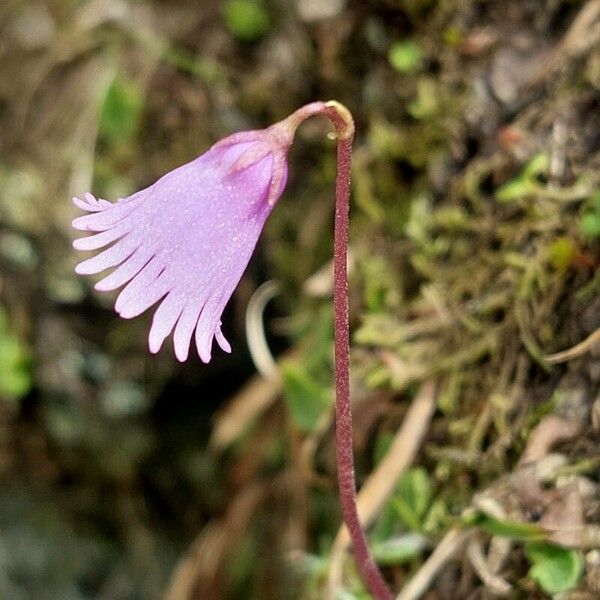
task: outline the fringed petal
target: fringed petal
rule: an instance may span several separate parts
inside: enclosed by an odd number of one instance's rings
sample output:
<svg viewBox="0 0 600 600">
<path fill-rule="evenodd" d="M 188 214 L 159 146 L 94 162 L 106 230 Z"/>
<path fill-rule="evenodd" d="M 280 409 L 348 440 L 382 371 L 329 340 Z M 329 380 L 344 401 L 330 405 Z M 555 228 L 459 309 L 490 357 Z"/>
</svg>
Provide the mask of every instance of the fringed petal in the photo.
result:
<svg viewBox="0 0 600 600">
<path fill-rule="evenodd" d="M 231 346 L 223 334 L 221 328 L 221 322 L 220 322 L 215 331 L 215 338 L 221 349 L 227 353 L 231 353 Z"/>
<path fill-rule="evenodd" d="M 95 289 L 99 291 L 112 291 L 124 285 L 136 276 L 152 258 L 152 252 L 150 248 L 143 248 L 135 251 L 131 256 L 109 275 L 100 281 L 95 285 Z"/>
<path fill-rule="evenodd" d="M 149 348 L 151 353 L 157 353 L 160 349 L 165 339 L 172 331 L 184 308 L 185 299 L 180 295 L 174 292 L 170 292 L 155 311 L 149 337 Z"/>
<path fill-rule="evenodd" d="M 153 257 L 127 285 L 120 293 L 116 300 L 115 307 L 116 312 L 120 314 L 124 311 L 128 312 L 128 309 L 138 296 L 143 293 L 145 289 L 158 279 L 164 270 L 164 265 L 157 257 Z"/>
<path fill-rule="evenodd" d="M 203 305 L 202 301 L 198 300 L 197 301 L 190 299 L 186 305 L 176 325 L 174 335 L 174 348 L 177 359 L 181 362 L 187 360 L 192 336 L 196 327 Z"/>
<path fill-rule="evenodd" d="M 96 211 L 91 214 L 76 218 L 72 222 L 72 226 L 76 229 L 84 231 L 88 231 L 101 232 L 111 228 L 141 205 L 144 199 L 144 195 L 139 195 L 130 200 L 113 203 L 107 203 L 110 205 L 99 211 Z"/>
<path fill-rule="evenodd" d="M 121 240 L 106 250 L 97 255 L 78 264 L 75 268 L 76 273 L 88 275 L 98 273 L 108 268 L 118 265 L 132 255 L 139 245 L 139 240 L 134 237 L 130 236 Z"/>
<path fill-rule="evenodd" d="M 164 276 L 159 278 L 129 302 L 120 312 L 120 316 L 126 319 L 133 318 L 140 315 L 164 297 L 169 292 L 171 287 Z"/>
<path fill-rule="evenodd" d="M 131 224 L 123 220 L 112 228 L 99 233 L 82 238 L 77 239 L 73 241 L 73 247 L 78 250 L 85 251 L 97 250 L 117 240 L 122 237 L 130 231 Z"/>
<path fill-rule="evenodd" d="M 73 197 L 72 202 L 79 208 L 86 211 L 91 212 L 95 212 L 103 210 L 103 206 L 91 193 L 86 193 L 85 200 L 80 199 L 76 197 Z"/>
<path fill-rule="evenodd" d="M 220 317 L 223 309 L 222 296 L 217 295 L 210 298 L 207 302 L 202 311 L 196 328 L 195 339 L 198 353 L 201 359 L 205 363 L 210 363 L 212 346 L 217 321 L 220 321 Z"/>
</svg>

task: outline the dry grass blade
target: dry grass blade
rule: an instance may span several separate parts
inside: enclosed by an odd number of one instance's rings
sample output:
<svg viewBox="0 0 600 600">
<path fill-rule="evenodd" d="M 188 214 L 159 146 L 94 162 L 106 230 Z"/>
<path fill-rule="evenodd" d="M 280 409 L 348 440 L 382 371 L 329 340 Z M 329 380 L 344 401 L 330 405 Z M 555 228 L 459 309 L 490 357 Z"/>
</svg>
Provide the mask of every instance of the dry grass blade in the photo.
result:
<svg viewBox="0 0 600 600">
<path fill-rule="evenodd" d="M 265 307 L 270 300 L 277 296 L 280 290 L 280 286 L 278 282 L 270 280 L 264 283 L 256 289 L 249 302 L 246 311 L 245 329 L 246 333 L 246 339 L 252 359 L 259 373 L 266 379 L 277 378 L 278 371 L 275 359 L 271 353 L 266 339 L 263 316 Z"/>
<path fill-rule="evenodd" d="M 574 438 L 581 431 L 581 425 L 574 421 L 570 421 L 555 415 L 549 415 L 542 419 L 538 425 L 533 429 L 529 436 L 526 447 L 519 461 L 521 465 L 536 462 L 540 460 L 547 455 L 555 444 L 562 441 L 567 441 Z"/>
<path fill-rule="evenodd" d="M 567 60 L 584 52 L 598 43 L 600 36 L 600 27 L 597 21 L 600 16 L 600 0 L 591 0 L 583 6 L 560 42 L 550 54 L 548 58 L 534 74 L 530 79 L 529 85 L 536 85 L 554 73 Z"/>
<path fill-rule="evenodd" d="M 507 596 L 512 591 L 512 586 L 505 580 L 493 572 L 484 553 L 482 541 L 475 538 L 467 544 L 467 556 L 471 564 L 479 577 L 484 583 L 490 592 L 497 596 Z"/>
<path fill-rule="evenodd" d="M 281 389 L 281 381 L 278 376 L 267 380 L 257 374 L 241 389 L 217 415 L 215 421 L 210 441 L 210 447 L 218 451 L 224 450 L 242 436 L 254 420 L 275 402 Z"/>
<path fill-rule="evenodd" d="M 416 600 L 422 596 L 427 590 L 444 565 L 463 547 L 473 533 L 473 531 L 458 529 L 451 529 L 444 537 L 440 543 L 411 580 L 402 590 L 395 599 L 398 600 Z"/>
<path fill-rule="evenodd" d="M 544 359 L 550 363 L 557 364 L 569 361 L 579 357 L 590 351 L 594 345 L 600 341 L 600 328 L 594 331 L 585 339 L 583 341 L 568 349 L 563 351 L 545 356 Z"/>
<path fill-rule="evenodd" d="M 174 571 L 166 592 L 163 596 L 164 600 L 190 600 L 197 597 L 207 597 L 205 590 L 213 588 L 226 556 L 235 547 L 236 542 L 243 533 L 254 512 L 257 505 L 263 497 L 266 489 L 264 484 L 254 484 L 245 488 L 232 502 L 223 521 L 210 523 L 203 529 L 191 545 L 186 555 L 182 558 Z M 204 592 L 198 589 L 199 584 L 205 588 Z"/>
</svg>

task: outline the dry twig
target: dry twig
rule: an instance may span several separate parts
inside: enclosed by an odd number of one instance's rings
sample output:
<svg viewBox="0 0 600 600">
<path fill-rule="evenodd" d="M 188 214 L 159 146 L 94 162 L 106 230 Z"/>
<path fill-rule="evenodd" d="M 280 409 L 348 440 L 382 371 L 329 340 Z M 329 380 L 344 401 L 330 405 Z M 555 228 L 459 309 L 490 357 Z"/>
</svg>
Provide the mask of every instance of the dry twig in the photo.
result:
<svg viewBox="0 0 600 600">
<path fill-rule="evenodd" d="M 563 351 L 545 356 L 544 358 L 548 363 L 558 364 L 572 360 L 581 356 L 592 349 L 594 345 L 600 342 L 600 328 L 592 332 L 589 336 L 579 343 L 572 347 Z"/>
<path fill-rule="evenodd" d="M 462 549 L 469 538 L 474 532 L 471 530 L 464 530 L 456 528 L 449 531 L 438 545 L 434 551 L 423 564 L 416 574 L 397 596 L 395 600 L 416 600 L 422 596 L 427 590 L 444 565 L 459 551 Z"/>
<path fill-rule="evenodd" d="M 207 587 L 212 587 L 221 568 L 225 557 L 235 545 L 237 540 L 244 531 L 257 505 L 263 497 L 266 489 L 264 484 L 255 484 L 246 487 L 231 503 L 224 519 L 210 523 L 203 529 L 191 545 L 186 555 L 182 558 L 171 576 L 171 580 L 164 595 L 164 600 L 190 600 L 194 598 L 200 581 L 204 582 Z"/>
</svg>

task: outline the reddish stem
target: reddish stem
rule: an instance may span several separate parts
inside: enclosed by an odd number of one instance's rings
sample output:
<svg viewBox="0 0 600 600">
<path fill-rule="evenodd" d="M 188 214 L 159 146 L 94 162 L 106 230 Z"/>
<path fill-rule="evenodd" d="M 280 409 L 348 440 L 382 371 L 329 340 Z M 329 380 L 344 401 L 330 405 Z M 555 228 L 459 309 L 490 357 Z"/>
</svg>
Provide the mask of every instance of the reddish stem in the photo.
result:
<svg viewBox="0 0 600 600">
<path fill-rule="evenodd" d="M 367 587 L 377 600 L 392 600 L 393 597 L 369 551 L 365 533 L 358 514 L 353 454 L 352 418 L 349 381 L 349 312 L 347 262 L 349 216 L 350 172 L 353 135 L 343 136 L 339 126 L 340 115 L 336 112 L 338 119 L 331 119 L 338 132 L 337 167 L 334 231 L 334 320 L 335 354 L 336 418 L 336 452 L 340 498 L 344 519 L 353 543 L 353 549 L 358 568 Z"/>
<path fill-rule="evenodd" d="M 370 553 L 365 533 L 360 521 L 358 512 L 353 454 L 352 415 L 350 397 L 349 368 L 349 312 L 347 262 L 352 145 L 354 132 L 354 124 L 350 112 L 342 105 L 334 101 L 326 103 L 317 102 L 306 105 L 286 119 L 290 127 L 296 128 L 300 122 L 312 115 L 319 114 L 327 116 L 337 131 L 337 169 L 335 203 L 334 242 L 334 315 L 336 414 L 336 456 L 340 497 L 343 517 L 352 541 L 355 560 L 364 583 L 376 600 L 393 600 L 393 596 Z"/>
</svg>

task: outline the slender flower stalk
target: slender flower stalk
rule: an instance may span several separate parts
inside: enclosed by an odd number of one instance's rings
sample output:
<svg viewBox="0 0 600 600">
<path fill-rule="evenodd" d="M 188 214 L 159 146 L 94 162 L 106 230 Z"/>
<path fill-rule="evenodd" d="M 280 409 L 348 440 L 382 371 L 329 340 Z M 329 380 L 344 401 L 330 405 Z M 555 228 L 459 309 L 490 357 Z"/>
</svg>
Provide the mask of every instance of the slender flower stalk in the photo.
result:
<svg viewBox="0 0 600 600">
<path fill-rule="evenodd" d="M 158 352 L 165 339 L 173 332 L 175 354 L 181 362 L 187 359 L 191 339 L 194 334 L 198 354 L 204 362 L 210 361 L 213 339 L 228 353 L 230 347 L 221 330 L 221 314 L 246 267 L 266 219 L 285 188 L 288 173 L 287 154 L 299 125 L 310 116 L 325 115 L 335 128 L 337 140 L 337 168 L 334 235 L 334 291 L 336 451 L 340 497 L 344 520 L 351 538 L 356 562 L 364 583 L 376 600 L 392 600 L 392 595 L 370 553 L 358 513 L 353 456 L 349 371 L 349 322 L 347 260 L 351 157 L 355 123 L 349 110 L 337 101 L 308 103 L 282 121 L 262 130 L 240 132 L 222 140 L 197 159 L 169 173 L 149 187 L 113 204 L 88 194 L 85 200 L 74 199 L 75 205 L 91 214 L 73 220 L 74 228 L 93 234 L 73 242 L 77 250 L 96 250 L 112 244 L 108 249 L 78 265 L 75 270 L 81 274 L 94 274 L 116 266 L 115 270 L 95 285 L 97 290 L 108 291 L 125 285 L 114 306 L 122 318 L 133 318 L 161 300 L 154 316 L 148 342 L 152 353 Z"/>
<path fill-rule="evenodd" d="M 369 551 L 365 532 L 360 522 L 358 513 L 353 453 L 352 415 L 350 397 L 349 366 L 349 307 L 347 266 L 352 147 L 355 129 L 353 118 L 349 110 L 337 101 L 311 103 L 299 109 L 285 120 L 296 128 L 303 121 L 313 115 L 322 115 L 328 118 L 336 130 L 337 146 L 337 159 L 335 199 L 334 238 L 334 324 L 335 370 L 336 458 L 340 499 L 344 521 L 351 537 L 355 559 L 363 581 L 376 600 L 392 600 L 393 597 Z"/>
<path fill-rule="evenodd" d="M 392 600 L 393 597 L 370 553 L 367 543 L 365 532 L 360 522 L 358 513 L 353 455 L 352 416 L 350 398 L 349 369 L 349 312 L 347 262 L 350 185 L 351 175 L 350 171 L 354 124 L 350 112 L 341 104 L 330 102 L 328 115 L 338 134 L 336 191 L 335 197 L 334 246 L 334 308 L 336 419 L 336 453 L 340 499 L 345 523 L 352 539 L 354 555 L 361 575 L 368 589 L 377 600 Z"/>
</svg>

